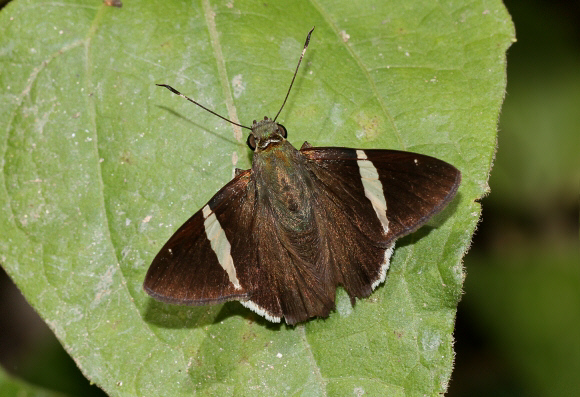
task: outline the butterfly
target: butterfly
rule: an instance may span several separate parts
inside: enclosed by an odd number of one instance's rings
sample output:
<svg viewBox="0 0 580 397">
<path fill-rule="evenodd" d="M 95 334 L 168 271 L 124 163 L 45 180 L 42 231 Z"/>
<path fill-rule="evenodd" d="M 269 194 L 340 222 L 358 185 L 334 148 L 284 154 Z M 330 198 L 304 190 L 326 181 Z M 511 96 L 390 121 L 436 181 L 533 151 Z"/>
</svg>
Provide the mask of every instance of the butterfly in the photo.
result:
<svg viewBox="0 0 580 397">
<path fill-rule="evenodd" d="M 306 141 L 298 151 L 289 143 L 287 129 L 275 121 L 286 102 L 314 28 L 308 35 L 286 97 L 276 117 L 255 121 L 248 127 L 233 122 L 208 109 L 166 84 L 158 84 L 229 122 L 250 130 L 247 143 L 253 154 L 252 169 L 237 170 L 234 178 L 221 189 L 197 212 L 178 229 L 155 257 L 145 277 L 144 288 L 149 295 L 162 302 L 186 305 L 206 305 L 235 300 L 272 322 L 284 321 L 291 326 L 314 317 L 327 317 L 335 308 L 336 288 L 342 285 L 352 300 L 368 297 L 385 279 L 396 239 L 415 231 L 446 206 L 455 196 L 461 180 L 461 172 L 453 166 L 433 157 L 406 151 L 333 147 L 313 147 Z"/>
</svg>

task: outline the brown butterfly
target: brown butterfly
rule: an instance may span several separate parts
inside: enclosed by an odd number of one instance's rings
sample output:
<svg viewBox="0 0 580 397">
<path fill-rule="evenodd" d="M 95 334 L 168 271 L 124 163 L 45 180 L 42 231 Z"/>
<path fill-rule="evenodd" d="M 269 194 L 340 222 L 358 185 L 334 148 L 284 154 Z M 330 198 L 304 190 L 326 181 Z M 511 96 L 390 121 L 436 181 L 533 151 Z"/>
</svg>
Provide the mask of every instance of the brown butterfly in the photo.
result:
<svg viewBox="0 0 580 397">
<path fill-rule="evenodd" d="M 227 184 L 200 210 L 178 229 L 156 256 L 147 273 L 144 284 L 145 291 L 159 301 L 187 305 L 203 305 L 235 300 L 271 321 L 280 322 L 282 318 L 291 325 L 316 317 L 327 317 L 335 307 L 336 286 L 343 286 L 352 299 L 368 297 L 374 289 L 384 281 L 396 239 L 416 230 L 447 205 L 456 194 L 461 178 L 460 172 L 450 164 L 432 157 L 404 151 L 331 147 L 312 147 L 306 141 L 298 151 L 287 141 L 287 130 L 275 121 L 286 101 L 312 34 L 313 28 L 308 35 L 289 90 L 280 110 L 274 119 L 265 118 L 249 127 L 234 123 L 251 131 L 247 143 L 254 152 L 252 166 L 250 170 L 236 170 L 236 177 Z M 167 85 L 160 85 L 230 122 Z"/>
</svg>

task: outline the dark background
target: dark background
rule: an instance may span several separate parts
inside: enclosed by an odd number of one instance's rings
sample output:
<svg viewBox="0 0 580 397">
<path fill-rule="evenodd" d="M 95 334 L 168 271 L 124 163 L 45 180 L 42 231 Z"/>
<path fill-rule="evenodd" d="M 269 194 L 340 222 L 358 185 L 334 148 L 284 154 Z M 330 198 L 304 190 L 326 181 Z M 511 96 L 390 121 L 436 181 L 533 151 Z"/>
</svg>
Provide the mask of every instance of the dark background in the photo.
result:
<svg viewBox="0 0 580 397">
<path fill-rule="evenodd" d="M 508 50 L 508 86 L 499 127 L 498 150 L 490 181 L 491 194 L 482 200 L 483 217 L 464 262 L 467 274 L 464 297 L 459 306 L 455 336 L 456 363 L 447 396 L 580 396 L 580 252 L 579 229 L 580 147 L 580 3 L 570 1 L 510 0 L 505 3 L 515 23 L 517 42 Z M 90 385 L 44 323 L 28 305 L 14 285 L 0 267 L 0 363 L 7 371 L 33 383 L 74 396 L 103 396 L 99 388 Z"/>
</svg>

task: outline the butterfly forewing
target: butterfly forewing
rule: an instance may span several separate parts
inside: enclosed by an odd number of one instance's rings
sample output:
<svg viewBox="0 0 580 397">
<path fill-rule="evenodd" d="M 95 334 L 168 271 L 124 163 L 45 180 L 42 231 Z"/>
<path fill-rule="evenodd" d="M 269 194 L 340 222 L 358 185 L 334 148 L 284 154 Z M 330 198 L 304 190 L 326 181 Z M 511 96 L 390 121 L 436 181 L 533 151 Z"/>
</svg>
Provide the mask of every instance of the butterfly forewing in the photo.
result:
<svg viewBox="0 0 580 397">
<path fill-rule="evenodd" d="M 410 233 L 420 227 L 431 217 L 445 207 L 456 194 L 461 178 L 461 174 L 455 167 L 441 160 L 428 156 L 404 151 L 368 149 L 360 150 L 345 148 L 305 148 L 301 152 L 313 161 L 320 168 L 326 170 L 330 178 L 321 178 L 324 184 L 332 190 L 337 190 L 336 186 L 346 186 L 359 178 L 357 166 L 357 152 L 364 151 L 367 158 L 376 168 L 386 201 L 388 225 L 387 241 L 390 243 L 400 236 Z M 346 189 L 342 188 L 342 196 L 346 198 L 351 194 Z M 372 213 L 367 218 L 370 225 L 377 222 L 372 222 Z M 362 191 L 353 186 L 353 191 Z"/>
<path fill-rule="evenodd" d="M 252 220 L 254 208 L 253 190 L 248 187 L 250 180 L 250 171 L 244 171 L 223 188 L 199 211 L 190 218 L 169 240 L 155 258 L 147 273 L 144 284 L 145 290 L 152 296 L 161 301 L 180 304 L 199 305 L 223 302 L 234 299 L 243 299 L 248 297 L 253 277 L 251 268 L 240 266 L 237 262 L 234 267 L 235 273 L 233 280 L 237 280 L 238 289 L 232 279 L 232 269 L 223 269 L 231 264 L 228 256 L 241 258 L 240 263 L 254 263 L 251 239 Z M 241 238 L 230 240 L 223 237 L 233 233 L 232 228 Z M 233 241 L 228 251 L 227 245 Z"/>
</svg>

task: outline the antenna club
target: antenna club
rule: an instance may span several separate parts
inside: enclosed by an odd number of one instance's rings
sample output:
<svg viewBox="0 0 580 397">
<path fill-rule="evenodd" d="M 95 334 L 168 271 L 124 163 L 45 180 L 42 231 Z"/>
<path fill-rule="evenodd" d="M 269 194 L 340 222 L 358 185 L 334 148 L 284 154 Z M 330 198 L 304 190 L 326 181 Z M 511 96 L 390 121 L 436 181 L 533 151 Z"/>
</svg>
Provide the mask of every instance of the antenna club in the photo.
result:
<svg viewBox="0 0 580 397">
<path fill-rule="evenodd" d="M 309 32 L 307 36 L 304 48 L 306 48 L 309 44 L 312 32 L 314 31 L 315 27 L 314 25 L 313 27 Z"/>
<path fill-rule="evenodd" d="M 164 84 L 156 84 L 157 86 L 164 87 L 171 91 L 173 93 L 177 95 L 181 95 L 180 92 L 179 92 L 172 87 L 168 85 Z"/>
</svg>

